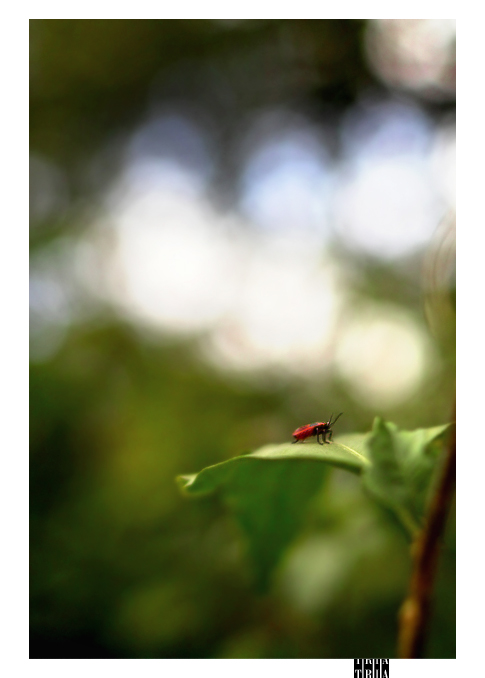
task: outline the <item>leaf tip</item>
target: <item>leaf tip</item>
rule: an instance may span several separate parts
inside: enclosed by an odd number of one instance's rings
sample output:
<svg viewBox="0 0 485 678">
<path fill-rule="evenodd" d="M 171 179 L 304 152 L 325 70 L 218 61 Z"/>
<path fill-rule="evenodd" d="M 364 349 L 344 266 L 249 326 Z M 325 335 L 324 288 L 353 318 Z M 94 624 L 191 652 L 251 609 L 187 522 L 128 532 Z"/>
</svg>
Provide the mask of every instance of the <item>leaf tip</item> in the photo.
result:
<svg viewBox="0 0 485 678">
<path fill-rule="evenodd" d="M 177 476 L 175 480 L 180 490 L 185 493 L 189 492 L 192 484 L 193 484 L 197 474 L 192 474 L 190 475 L 181 475 Z"/>
</svg>

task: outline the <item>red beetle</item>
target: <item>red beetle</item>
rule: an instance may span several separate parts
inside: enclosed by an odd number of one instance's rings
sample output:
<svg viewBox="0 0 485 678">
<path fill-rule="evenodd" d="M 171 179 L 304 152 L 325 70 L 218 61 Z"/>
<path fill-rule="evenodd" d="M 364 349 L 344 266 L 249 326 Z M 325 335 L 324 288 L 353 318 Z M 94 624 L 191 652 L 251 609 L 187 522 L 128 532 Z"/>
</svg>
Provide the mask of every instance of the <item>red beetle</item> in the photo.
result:
<svg viewBox="0 0 485 678">
<path fill-rule="evenodd" d="M 302 441 L 309 437 L 316 436 L 318 444 L 322 444 L 330 442 L 333 433 L 331 428 L 343 413 L 340 413 L 332 422 L 332 414 L 328 422 L 317 422 L 297 428 L 292 434 L 295 439 L 292 443 L 297 443 L 298 441 Z M 319 436 L 322 436 L 323 442 L 320 442 Z M 329 436 L 329 441 L 326 440 L 327 433 Z"/>
</svg>

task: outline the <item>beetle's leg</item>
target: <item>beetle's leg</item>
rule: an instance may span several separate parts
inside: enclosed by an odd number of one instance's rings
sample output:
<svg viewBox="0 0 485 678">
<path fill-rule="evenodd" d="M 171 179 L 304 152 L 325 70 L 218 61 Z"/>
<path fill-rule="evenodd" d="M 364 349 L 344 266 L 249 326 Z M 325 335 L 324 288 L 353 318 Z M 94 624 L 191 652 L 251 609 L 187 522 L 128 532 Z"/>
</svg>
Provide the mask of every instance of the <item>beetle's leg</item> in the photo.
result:
<svg viewBox="0 0 485 678">
<path fill-rule="evenodd" d="M 329 443 L 332 439 L 333 434 L 333 430 L 331 428 L 328 432 L 329 436 L 329 441 L 328 441 Z"/>
</svg>

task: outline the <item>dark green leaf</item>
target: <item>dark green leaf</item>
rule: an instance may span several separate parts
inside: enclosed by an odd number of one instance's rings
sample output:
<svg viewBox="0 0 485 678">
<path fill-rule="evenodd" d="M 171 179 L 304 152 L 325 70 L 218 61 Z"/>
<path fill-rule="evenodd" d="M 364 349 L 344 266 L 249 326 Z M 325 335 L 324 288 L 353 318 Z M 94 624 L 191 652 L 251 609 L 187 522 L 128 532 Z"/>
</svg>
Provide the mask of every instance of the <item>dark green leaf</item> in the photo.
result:
<svg viewBox="0 0 485 678">
<path fill-rule="evenodd" d="M 371 435 L 365 440 L 371 465 L 367 466 L 363 477 L 365 486 L 378 500 L 396 513 L 408 531 L 413 535 L 422 525 L 427 501 L 437 458 L 441 451 L 449 429 L 449 425 L 411 431 L 401 431 L 393 424 L 376 417 Z"/>
<path fill-rule="evenodd" d="M 195 496 L 218 492 L 237 520 L 247 538 L 249 551 L 254 565 L 257 585 L 260 590 L 267 589 L 271 574 L 285 550 L 301 528 L 310 502 L 321 487 L 327 468 L 335 466 L 357 473 L 362 472 L 366 487 L 377 500 L 395 512 L 412 535 L 421 526 L 437 460 L 450 425 L 412 431 L 399 431 L 395 425 L 376 418 L 372 432 L 365 434 L 348 434 L 327 445 L 309 443 L 297 444 L 269 445 L 254 452 L 206 468 L 197 474 L 179 477 L 178 482 L 185 493 Z"/>
<path fill-rule="evenodd" d="M 285 549 L 301 528 L 310 501 L 320 489 L 327 469 L 329 465 L 342 467 L 358 473 L 368 462 L 362 453 L 364 436 L 348 436 L 336 442 L 326 445 L 307 443 L 295 445 L 289 444 L 266 446 L 253 453 L 232 459 L 204 469 L 196 475 L 178 477 L 179 484 L 186 493 L 198 495 L 219 491 L 225 503 L 234 514 L 248 539 L 248 546 L 255 568 L 256 586 L 262 591 L 267 589 L 271 574 Z M 352 444 L 361 449 L 355 449 Z"/>
</svg>

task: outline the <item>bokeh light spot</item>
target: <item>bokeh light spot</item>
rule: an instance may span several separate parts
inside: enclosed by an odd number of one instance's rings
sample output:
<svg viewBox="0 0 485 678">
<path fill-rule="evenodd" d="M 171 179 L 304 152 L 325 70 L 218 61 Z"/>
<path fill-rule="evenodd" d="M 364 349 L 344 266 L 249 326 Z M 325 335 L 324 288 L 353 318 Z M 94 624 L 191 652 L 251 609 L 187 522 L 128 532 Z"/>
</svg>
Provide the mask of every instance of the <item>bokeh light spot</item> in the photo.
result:
<svg viewBox="0 0 485 678">
<path fill-rule="evenodd" d="M 357 398 L 364 400 L 371 407 L 388 409 L 401 403 L 413 395 L 433 362 L 433 356 L 427 336 L 414 320 L 401 311 L 392 307 L 370 305 L 358 312 L 353 319 L 349 319 L 341 338 L 336 353 L 336 365 L 337 369 Z"/>
</svg>

